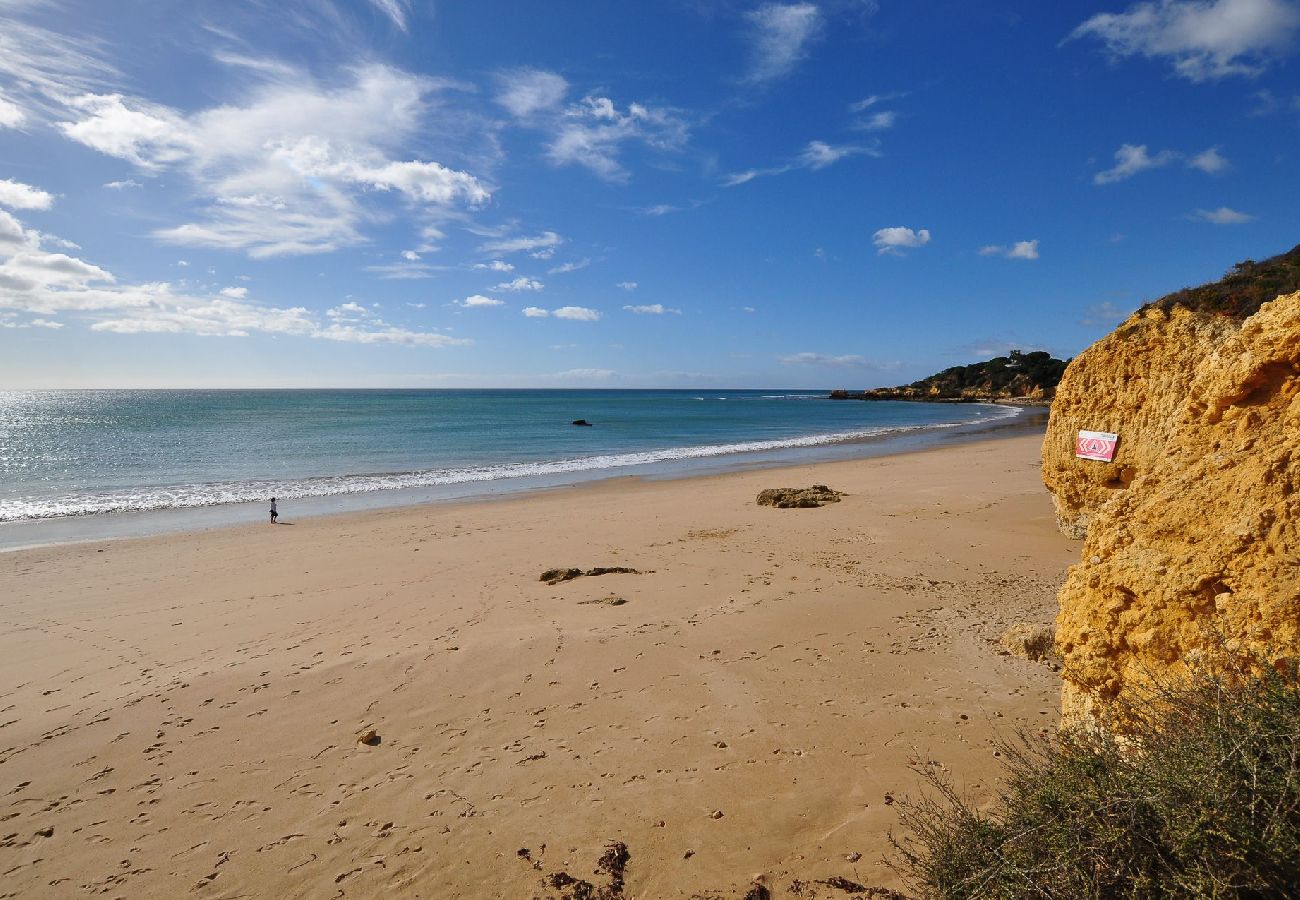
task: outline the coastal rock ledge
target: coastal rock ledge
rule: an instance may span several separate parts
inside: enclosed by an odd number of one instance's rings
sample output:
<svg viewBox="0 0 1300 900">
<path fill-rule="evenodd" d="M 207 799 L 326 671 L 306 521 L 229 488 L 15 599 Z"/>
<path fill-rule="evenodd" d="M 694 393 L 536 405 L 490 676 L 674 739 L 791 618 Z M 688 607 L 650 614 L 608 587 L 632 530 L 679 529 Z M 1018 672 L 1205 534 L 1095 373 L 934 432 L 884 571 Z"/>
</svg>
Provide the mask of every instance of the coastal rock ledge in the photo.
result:
<svg viewBox="0 0 1300 900">
<path fill-rule="evenodd" d="M 1202 655 L 1263 656 L 1276 664 L 1300 656 L 1300 295 L 1297 291 L 1247 309 L 1226 310 L 1162 302 L 1145 307 L 1072 362 L 1059 386 L 1043 450 L 1043 479 L 1053 495 L 1062 529 L 1085 540 L 1081 561 L 1070 570 L 1059 597 L 1057 645 L 1063 659 L 1065 722 L 1096 722 L 1112 702 L 1143 683 L 1182 674 L 1188 662 Z M 1074 458 L 1074 441 L 1079 429 L 1118 433 L 1118 451 L 1112 464 Z"/>
</svg>

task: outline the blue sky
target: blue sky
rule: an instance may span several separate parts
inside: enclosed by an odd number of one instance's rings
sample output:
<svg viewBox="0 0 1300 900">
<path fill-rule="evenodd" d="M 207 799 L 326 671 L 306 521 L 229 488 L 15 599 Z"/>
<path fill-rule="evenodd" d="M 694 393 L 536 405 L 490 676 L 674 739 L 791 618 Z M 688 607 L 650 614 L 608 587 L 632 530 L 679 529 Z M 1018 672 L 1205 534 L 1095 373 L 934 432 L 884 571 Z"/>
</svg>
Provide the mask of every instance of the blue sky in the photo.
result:
<svg viewBox="0 0 1300 900">
<path fill-rule="evenodd" d="M 1162 0 L 1072 4 L 954 0 L 664 0 L 620 3 L 415 0 L 0 0 L 0 387 L 218 386 L 863 387 L 898 383 L 1018 347 L 1074 356 L 1144 301 L 1294 246 L 1300 167 L 1300 0 Z"/>
</svg>

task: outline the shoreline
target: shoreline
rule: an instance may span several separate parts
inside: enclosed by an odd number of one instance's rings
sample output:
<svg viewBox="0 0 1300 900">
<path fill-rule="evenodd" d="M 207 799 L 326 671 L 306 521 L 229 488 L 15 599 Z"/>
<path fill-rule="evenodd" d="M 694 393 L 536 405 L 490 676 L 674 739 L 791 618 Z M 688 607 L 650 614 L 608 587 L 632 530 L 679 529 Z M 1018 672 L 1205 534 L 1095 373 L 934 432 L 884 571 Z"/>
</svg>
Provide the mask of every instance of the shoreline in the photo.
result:
<svg viewBox="0 0 1300 900">
<path fill-rule="evenodd" d="M 1048 411 L 1030 407 L 1009 418 L 985 423 L 887 435 L 880 438 L 779 451 L 764 451 L 629 467 L 636 470 L 604 469 L 546 477 L 536 476 L 490 482 L 471 482 L 431 488 L 407 488 L 285 500 L 298 516 L 319 517 L 408 508 L 431 504 L 493 501 L 617 479 L 682 480 L 733 472 L 783 469 L 806 464 L 847 459 L 866 459 L 916 452 L 958 443 L 1006 438 L 1023 433 L 1045 433 Z M 0 523 L 0 555 L 18 550 L 108 540 L 126 540 L 154 535 L 204 532 L 261 520 L 264 511 L 262 502 L 220 504 L 188 508 L 114 512 Z"/>
<path fill-rule="evenodd" d="M 10 844 L 0 888 L 21 894 L 74 888 L 148 898 L 194 891 L 213 896 L 547 896 L 540 879 L 559 870 L 587 878 L 608 839 L 627 843 L 629 894 L 662 897 L 741 892 L 758 871 L 775 887 L 837 876 L 868 885 L 897 883 L 881 858 L 899 821 L 891 800 L 921 789 L 911 764 L 935 758 L 981 803 L 997 793 L 996 736 L 1055 725 L 1060 677 L 1045 666 L 998 654 L 995 642 L 1012 623 L 1051 620 L 1057 588 L 1079 545 L 1060 535 L 1038 473 L 1040 437 L 1024 434 L 897 455 L 669 480 L 622 478 L 484 503 L 433 504 L 311 519 L 269 529 L 265 524 L 24 550 L 0 557 L 0 774 L 12 788 L 0 803 Z M 818 481 L 847 494 L 821 509 L 776 510 L 755 505 L 758 489 Z M 538 576 L 556 566 L 636 569 L 549 585 Z"/>
</svg>

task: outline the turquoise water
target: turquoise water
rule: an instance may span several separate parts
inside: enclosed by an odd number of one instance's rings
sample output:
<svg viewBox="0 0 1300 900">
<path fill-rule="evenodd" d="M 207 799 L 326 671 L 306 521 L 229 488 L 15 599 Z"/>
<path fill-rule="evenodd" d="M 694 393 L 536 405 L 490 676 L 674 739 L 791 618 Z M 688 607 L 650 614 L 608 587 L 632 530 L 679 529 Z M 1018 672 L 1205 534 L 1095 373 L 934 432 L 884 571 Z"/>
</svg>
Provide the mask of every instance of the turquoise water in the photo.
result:
<svg viewBox="0 0 1300 900">
<path fill-rule="evenodd" d="M 273 495 L 288 501 L 460 485 L 491 491 L 614 474 L 664 473 L 701 459 L 743 465 L 799 449 L 855 444 L 985 423 L 1013 415 L 1017 411 L 994 406 L 826 400 L 823 393 L 768 391 L 394 390 L 267 391 L 0 391 L 0 523 L 184 509 L 263 501 Z M 580 417 L 594 424 L 588 428 L 569 424 Z"/>
</svg>

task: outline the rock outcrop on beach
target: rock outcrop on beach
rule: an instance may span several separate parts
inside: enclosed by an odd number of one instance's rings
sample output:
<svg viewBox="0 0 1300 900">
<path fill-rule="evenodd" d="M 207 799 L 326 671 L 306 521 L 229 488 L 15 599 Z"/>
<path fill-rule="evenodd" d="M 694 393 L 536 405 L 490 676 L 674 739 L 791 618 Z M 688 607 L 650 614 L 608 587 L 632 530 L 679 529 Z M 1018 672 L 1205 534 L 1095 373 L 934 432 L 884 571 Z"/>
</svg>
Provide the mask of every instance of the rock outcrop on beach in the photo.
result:
<svg viewBox="0 0 1300 900">
<path fill-rule="evenodd" d="M 1068 722 L 1094 718 L 1135 686 L 1182 673 L 1190 660 L 1213 653 L 1242 658 L 1262 655 L 1275 663 L 1300 654 L 1300 291 L 1300 250 L 1270 261 L 1240 265 L 1222 282 L 1171 296 L 1144 308 L 1072 362 L 1058 390 L 1043 450 L 1043 473 L 1065 532 L 1085 538 L 1081 562 L 1071 569 L 1060 595 L 1057 642 L 1064 664 L 1063 711 Z M 1080 428 L 1119 434 L 1118 452 L 1112 464 L 1074 458 L 1074 438 Z M 1262 303 L 1259 284 L 1293 291 Z"/>
<path fill-rule="evenodd" d="M 1045 351 L 1024 352 L 1013 349 L 1009 355 L 967 365 L 952 367 L 908 385 L 877 388 L 864 391 L 834 390 L 830 399 L 887 400 L 970 402 L 1000 400 L 1029 401 L 1043 403 L 1050 401 L 1068 363 L 1052 357 Z"/>
<path fill-rule="evenodd" d="M 807 488 L 774 488 L 762 490 L 757 497 L 757 505 L 779 508 L 816 508 L 832 502 L 839 502 L 843 494 L 824 485 L 813 485 Z"/>
</svg>

